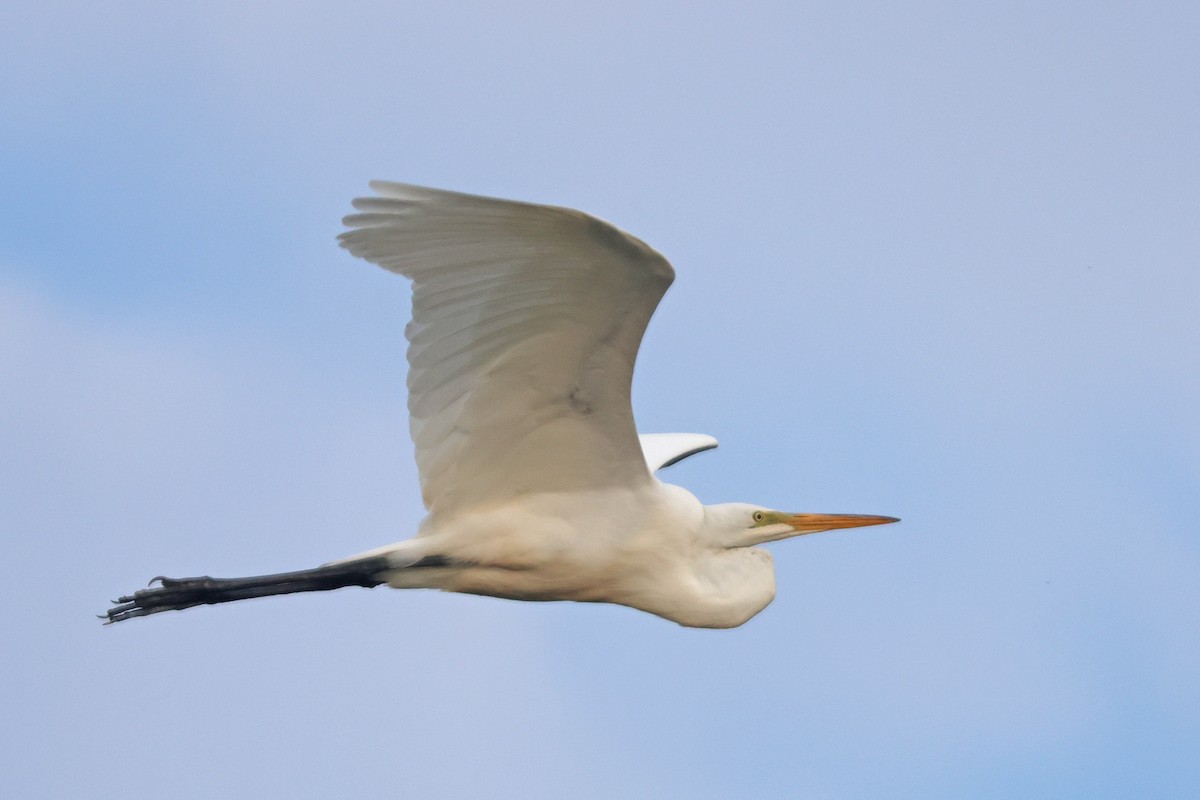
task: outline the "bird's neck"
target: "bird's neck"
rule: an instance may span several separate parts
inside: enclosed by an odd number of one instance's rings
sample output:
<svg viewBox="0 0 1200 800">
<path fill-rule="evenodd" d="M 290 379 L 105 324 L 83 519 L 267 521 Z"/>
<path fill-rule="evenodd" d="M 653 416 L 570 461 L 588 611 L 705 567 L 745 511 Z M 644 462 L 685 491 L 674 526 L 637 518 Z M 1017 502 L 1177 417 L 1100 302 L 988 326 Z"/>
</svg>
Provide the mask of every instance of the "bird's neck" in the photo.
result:
<svg viewBox="0 0 1200 800">
<path fill-rule="evenodd" d="M 726 550 L 705 549 L 683 567 L 686 572 L 678 581 L 665 581 L 648 590 L 640 584 L 637 598 L 623 598 L 621 602 L 690 627 L 715 628 L 730 628 L 739 626 L 765 608 L 775 597 L 775 584 L 773 563 L 769 552 L 756 548 L 738 548 Z"/>
</svg>

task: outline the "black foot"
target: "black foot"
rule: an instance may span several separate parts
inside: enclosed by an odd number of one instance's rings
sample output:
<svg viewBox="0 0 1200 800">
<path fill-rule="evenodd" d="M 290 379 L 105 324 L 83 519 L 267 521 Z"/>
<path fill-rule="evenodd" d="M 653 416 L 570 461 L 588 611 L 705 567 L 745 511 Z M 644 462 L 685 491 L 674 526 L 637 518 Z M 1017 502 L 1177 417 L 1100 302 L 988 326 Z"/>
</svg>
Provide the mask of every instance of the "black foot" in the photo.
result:
<svg viewBox="0 0 1200 800">
<path fill-rule="evenodd" d="M 149 588 L 118 598 L 103 618 L 107 624 L 127 619 L 170 610 L 179 610 L 199 605 L 229 601 L 239 598 L 229 596 L 228 581 L 212 578 L 207 576 L 176 579 L 160 576 L 150 581 L 151 585 L 157 582 L 160 586 Z"/>
</svg>

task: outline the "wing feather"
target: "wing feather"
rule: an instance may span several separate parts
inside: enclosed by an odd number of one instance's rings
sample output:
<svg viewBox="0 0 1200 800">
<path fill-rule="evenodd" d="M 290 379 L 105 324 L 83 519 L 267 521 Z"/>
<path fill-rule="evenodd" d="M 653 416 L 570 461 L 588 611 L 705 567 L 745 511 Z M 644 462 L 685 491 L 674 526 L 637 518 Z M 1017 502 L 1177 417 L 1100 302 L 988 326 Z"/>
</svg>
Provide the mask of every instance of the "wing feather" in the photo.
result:
<svg viewBox="0 0 1200 800">
<path fill-rule="evenodd" d="M 667 434 L 641 434 L 639 438 L 648 468 L 653 472 L 670 466 L 697 453 L 718 447 L 717 439 L 705 434 L 679 433 L 669 433 Z"/>
<path fill-rule="evenodd" d="M 351 253 L 413 280 L 413 319 L 407 327 L 410 424 L 425 502 L 431 514 L 447 515 L 527 493 L 580 490 L 650 481 L 650 474 L 635 431 L 629 393 L 633 367 L 644 329 L 674 275 L 669 263 L 649 246 L 603 221 L 570 209 L 514 202 L 393 183 L 372 182 L 377 196 L 356 199 L 340 241 Z"/>
</svg>

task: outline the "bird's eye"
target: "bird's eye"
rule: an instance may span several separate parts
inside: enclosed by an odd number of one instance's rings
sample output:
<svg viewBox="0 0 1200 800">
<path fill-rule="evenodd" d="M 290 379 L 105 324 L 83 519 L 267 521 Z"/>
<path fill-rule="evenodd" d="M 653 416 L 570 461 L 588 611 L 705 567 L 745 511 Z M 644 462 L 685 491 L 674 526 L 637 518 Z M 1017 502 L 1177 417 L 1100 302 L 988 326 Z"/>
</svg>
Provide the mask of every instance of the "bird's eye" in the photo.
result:
<svg viewBox="0 0 1200 800">
<path fill-rule="evenodd" d="M 765 517 L 762 511 L 757 511 L 752 514 L 753 519 L 756 523 L 760 523 L 764 521 Z"/>
</svg>

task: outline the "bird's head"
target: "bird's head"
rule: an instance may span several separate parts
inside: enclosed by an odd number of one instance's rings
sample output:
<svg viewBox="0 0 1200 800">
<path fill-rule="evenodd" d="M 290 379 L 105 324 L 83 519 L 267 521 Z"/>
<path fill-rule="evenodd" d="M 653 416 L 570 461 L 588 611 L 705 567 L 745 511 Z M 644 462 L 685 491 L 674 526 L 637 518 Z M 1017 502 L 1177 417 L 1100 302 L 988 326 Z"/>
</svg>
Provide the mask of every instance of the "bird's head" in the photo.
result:
<svg viewBox="0 0 1200 800">
<path fill-rule="evenodd" d="M 897 518 L 885 516 L 846 514 L 798 513 L 783 512 L 743 503 L 728 503 L 705 506 L 706 528 L 714 545 L 727 548 L 748 547 L 801 535 L 831 530 L 885 524 L 899 522 Z"/>
<path fill-rule="evenodd" d="M 884 524 L 899 521 L 894 517 L 863 515 L 798 513 L 783 512 L 742 502 L 704 506 L 704 519 L 699 535 L 699 547 L 691 563 L 691 595 L 682 604 L 675 593 L 668 592 L 666 602 L 631 604 L 691 627 L 729 628 L 741 625 L 771 603 L 775 595 L 775 577 L 771 554 L 755 545 L 820 531 Z"/>
</svg>

